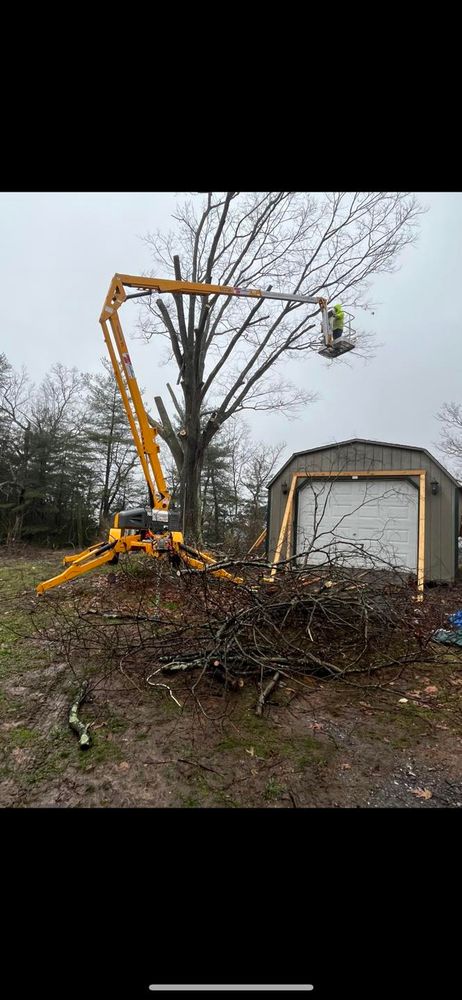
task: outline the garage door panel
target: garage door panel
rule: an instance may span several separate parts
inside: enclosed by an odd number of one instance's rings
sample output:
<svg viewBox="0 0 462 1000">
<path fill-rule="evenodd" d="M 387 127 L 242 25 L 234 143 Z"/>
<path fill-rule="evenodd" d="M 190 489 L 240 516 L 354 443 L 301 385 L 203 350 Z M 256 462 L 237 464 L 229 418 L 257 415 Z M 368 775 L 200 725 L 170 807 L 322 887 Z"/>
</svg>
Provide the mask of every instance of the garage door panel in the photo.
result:
<svg viewBox="0 0 462 1000">
<path fill-rule="evenodd" d="M 297 552 L 303 552 L 312 546 L 313 550 L 306 561 L 317 563 L 321 561 L 319 550 L 323 550 L 325 558 L 340 557 L 348 565 L 370 565 L 370 557 L 379 558 L 394 565 L 415 571 L 417 563 L 418 496 L 415 487 L 408 481 L 378 480 L 366 483 L 357 480 L 330 482 L 327 490 L 325 484 L 311 483 L 299 492 L 297 528 Z"/>
</svg>

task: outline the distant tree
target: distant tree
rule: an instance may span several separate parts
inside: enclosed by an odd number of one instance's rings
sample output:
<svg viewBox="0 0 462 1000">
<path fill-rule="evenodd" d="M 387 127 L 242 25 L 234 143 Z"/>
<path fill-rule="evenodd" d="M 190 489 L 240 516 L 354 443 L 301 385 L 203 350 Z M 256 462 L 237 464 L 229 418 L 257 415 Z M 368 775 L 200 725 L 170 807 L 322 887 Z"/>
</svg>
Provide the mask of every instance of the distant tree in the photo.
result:
<svg viewBox="0 0 462 1000">
<path fill-rule="evenodd" d="M 13 484 L 12 479 L 13 474 L 11 466 L 11 461 L 13 445 L 11 434 L 11 422 L 10 418 L 1 405 L 11 377 L 11 366 L 3 352 L 0 356 L 0 539 L 6 532 L 6 527 L 8 523 L 9 499 L 11 489 Z"/>
<path fill-rule="evenodd" d="M 444 403 L 441 409 L 437 415 L 437 419 L 442 423 L 442 429 L 440 439 L 438 446 L 443 453 L 450 458 L 452 467 L 457 475 L 462 479 L 462 405 L 454 402 L 449 403 Z"/>
<path fill-rule="evenodd" d="M 25 368 L 20 372 L 15 372 L 11 365 L 3 364 L 0 385 L 0 430 L 2 442 L 2 472 L 0 486 L 1 510 L 2 514 L 1 527 L 2 537 L 7 540 L 21 537 L 25 510 L 31 445 L 30 394 L 31 386 Z"/>
<path fill-rule="evenodd" d="M 252 440 L 249 427 L 237 419 L 231 422 L 218 433 L 207 450 L 202 477 L 203 532 L 206 539 L 223 546 L 229 551 L 244 553 L 260 534 L 266 523 L 267 503 L 267 484 L 277 467 L 285 447 L 284 442 L 270 445 Z"/>
<path fill-rule="evenodd" d="M 8 361 L 5 354 L 1 352 L 0 357 L 0 391 L 4 386 L 11 370 L 11 366 Z"/>
<path fill-rule="evenodd" d="M 260 442 L 250 452 L 245 466 L 243 484 L 247 493 L 243 506 L 245 529 L 244 539 L 247 549 L 254 542 L 266 525 L 267 505 L 268 501 L 267 486 L 281 462 L 281 457 L 286 447 L 284 441 L 268 446 Z"/>
<path fill-rule="evenodd" d="M 83 379 L 86 390 L 86 434 L 89 446 L 89 457 L 93 470 L 93 482 L 98 504 L 98 521 L 100 529 L 106 527 L 110 513 L 132 505 L 139 505 L 145 498 L 145 486 L 140 472 L 139 461 L 120 394 L 110 362 L 104 358 L 102 362 L 104 374 L 87 374 Z"/>
<path fill-rule="evenodd" d="M 223 543 L 227 528 L 235 513 L 237 497 L 233 480 L 234 462 L 235 457 L 228 438 L 223 434 L 217 434 L 206 450 L 201 481 L 201 532 L 208 542 L 218 545 Z"/>
<path fill-rule="evenodd" d="M 8 478 L 3 477 L 1 486 L 2 534 L 5 539 L 39 540 L 59 544 L 74 541 L 81 546 L 94 534 L 95 524 L 92 509 L 92 470 L 87 459 L 87 449 L 82 418 L 82 379 L 77 370 L 56 364 L 37 389 L 31 383 L 26 371 L 14 372 L 11 368 L 3 382 L 0 398 L 0 415 L 2 420 L 3 466 Z"/>
</svg>

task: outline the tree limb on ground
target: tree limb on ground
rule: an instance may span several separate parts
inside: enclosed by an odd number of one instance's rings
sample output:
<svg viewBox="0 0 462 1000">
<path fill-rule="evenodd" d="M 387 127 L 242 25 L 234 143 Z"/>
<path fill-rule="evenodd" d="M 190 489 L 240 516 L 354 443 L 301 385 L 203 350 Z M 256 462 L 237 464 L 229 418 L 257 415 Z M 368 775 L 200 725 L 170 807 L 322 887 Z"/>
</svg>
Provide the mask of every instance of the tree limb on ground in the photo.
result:
<svg viewBox="0 0 462 1000">
<path fill-rule="evenodd" d="M 269 683 L 264 690 L 262 690 L 257 703 L 255 710 L 256 716 L 261 716 L 263 712 L 263 708 L 266 700 L 269 695 L 274 689 L 277 685 L 279 681 L 280 677 L 280 672 L 276 671 L 272 679 Z"/>
<path fill-rule="evenodd" d="M 78 718 L 78 710 L 85 699 L 87 694 L 88 682 L 84 681 L 81 686 L 73 703 L 70 709 L 69 716 L 69 725 L 79 737 L 79 745 L 82 750 L 88 749 L 91 744 L 91 737 L 88 731 L 88 724 L 84 725 Z"/>
</svg>

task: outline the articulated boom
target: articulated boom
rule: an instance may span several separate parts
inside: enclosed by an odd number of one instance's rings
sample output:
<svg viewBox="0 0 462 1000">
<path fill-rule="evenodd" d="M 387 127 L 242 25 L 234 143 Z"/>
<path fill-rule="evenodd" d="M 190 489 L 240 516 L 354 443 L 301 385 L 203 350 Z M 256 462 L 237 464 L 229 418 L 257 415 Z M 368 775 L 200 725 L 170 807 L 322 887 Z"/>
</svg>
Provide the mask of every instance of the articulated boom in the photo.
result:
<svg viewBox="0 0 462 1000">
<path fill-rule="evenodd" d="M 149 422 L 135 375 L 118 314 L 120 308 L 127 299 L 164 293 L 208 296 L 218 295 L 276 299 L 317 305 L 321 312 L 324 340 L 328 349 L 332 351 L 332 341 L 327 312 L 327 300 L 321 297 L 313 298 L 295 294 L 191 282 L 116 274 L 111 283 L 99 320 L 148 489 L 151 511 L 144 508 L 118 512 L 106 542 L 91 546 L 81 553 L 64 557 L 65 570 L 58 575 L 37 585 L 37 593 L 42 593 L 104 564 L 117 561 L 120 554 L 139 549 L 152 557 L 167 559 L 177 564 L 183 563 L 190 568 L 203 571 L 216 561 L 209 553 L 198 551 L 186 545 L 179 529 L 179 515 L 169 511 L 170 496 L 159 459 L 159 448 L 156 430 Z M 218 568 L 213 575 L 241 584 L 243 580 Z M 137 293 L 127 294 L 125 288 L 137 288 Z"/>
</svg>

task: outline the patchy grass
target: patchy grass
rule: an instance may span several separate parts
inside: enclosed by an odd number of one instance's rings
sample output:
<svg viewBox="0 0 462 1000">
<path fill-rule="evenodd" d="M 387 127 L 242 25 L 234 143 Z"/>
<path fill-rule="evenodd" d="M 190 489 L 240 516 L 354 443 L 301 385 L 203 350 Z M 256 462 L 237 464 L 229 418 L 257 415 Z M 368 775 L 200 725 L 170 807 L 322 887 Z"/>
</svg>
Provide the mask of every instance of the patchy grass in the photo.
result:
<svg viewBox="0 0 462 1000">
<path fill-rule="evenodd" d="M 116 741 L 112 741 L 98 736 L 92 736 L 93 741 L 90 750 L 84 751 L 78 750 L 77 763 L 80 769 L 84 771 L 92 770 L 98 765 L 103 765 L 110 762 L 115 763 L 120 762 L 124 756 L 121 747 Z"/>
<path fill-rule="evenodd" d="M 317 739 L 310 735 L 293 733 L 290 737 L 281 734 L 280 730 L 274 727 L 268 719 L 257 717 L 254 713 L 249 704 L 246 710 L 239 719 L 239 734 L 229 734 L 217 744 L 217 751 L 222 752 L 245 753 L 252 757 L 268 760 L 274 757 L 282 758 L 294 764 L 302 770 L 313 765 L 325 763 L 335 751 L 335 747 L 327 742 L 325 738 Z M 252 705 L 256 697 L 252 695 Z"/>
<path fill-rule="evenodd" d="M 270 802 L 279 800 L 285 792 L 285 787 L 280 784 L 276 779 L 270 778 L 266 784 L 264 792 L 264 797 L 267 802 Z"/>
<path fill-rule="evenodd" d="M 70 618 L 79 608 L 78 597 L 94 609 L 130 607 L 130 600 L 151 579 L 153 607 L 166 609 L 172 621 L 180 609 L 177 601 L 159 592 L 159 582 L 148 559 L 129 560 L 123 570 L 106 567 L 66 588 L 51 592 L 52 601 L 35 597 L 34 585 L 59 571 L 60 552 L 14 556 L 0 552 L 0 803 L 9 805 L 116 806 L 180 806 L 187 809 L 210 808 L 382 805 L 430 808 L 436 805 L 457 805 L 462 779 L 462 655 L 441 647 L 441 664 L 416 664 L 399 674 L 398 688 L 388 687 L 389 672 L 380 691 L 377 676 L 364 680 L 364 688 L 319 683 L 311 677 L 292 700 L 282 690 L 276 691 L 262 718 L 255 716 L 256 688 L 250 683 L 239 693 L 224 693 L 215 682 L 202 687 L 200 711 L 189 692 L 196 675 L 178 675 L 166 680 L 184 707 L 181 712 L 164 688 L 144 688 L 141 674 L 132 674 L 139 690 L 118 671 L 102 683 L 99 653 L 73 663 L 76 673 L 57 661 L 54 644 L 38 641 L 33 621 L 52 623 L 56 607 Z M 83 753 L 67 722 L 67 712 L 81 675 L 99 679 L 81 710 L 82 721 L 88 722 L 94 743 Z M 432 789 L 432 799 L 423 802 L 410 793 L 409 780 L 399 770 L 411 760 L 418 786 Z M 414 694 L 430 684 L 438 688 L 425 707 Z M 408 703 L 399 704 L 401 695 L 408 697 Z"/>
<path fill-rule="evenodd" d="M 34 730 L 26 728 L 17 728 L 12 731 L 10 739 L 14 746 L 22 747 L 34 742 L 37 736 L 36 732 Z"/>
</svg>

